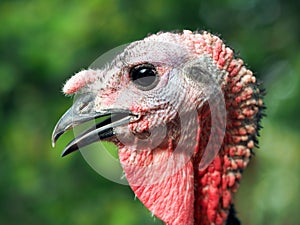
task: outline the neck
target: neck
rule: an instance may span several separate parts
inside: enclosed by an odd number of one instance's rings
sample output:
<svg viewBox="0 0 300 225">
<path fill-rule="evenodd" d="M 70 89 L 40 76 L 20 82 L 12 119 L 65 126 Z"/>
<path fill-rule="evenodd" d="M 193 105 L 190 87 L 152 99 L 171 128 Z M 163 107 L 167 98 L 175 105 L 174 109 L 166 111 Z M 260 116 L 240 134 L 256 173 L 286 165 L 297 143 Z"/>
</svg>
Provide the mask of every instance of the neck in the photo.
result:
<svg viewBox="0 0 300 225">
<path fill-rule="evenodd" d="M 194 225 L 194 187 L 193 164 L 189 157 L 184 154 L 174 154 L 174 151 L 178 146 L 176 135 L 173 135 L 172 138 L 167 139 L 158 147 L 154 149 L 142 149 L 136 150 L 134 147 L 126 145 L 118 144 L 119 150 L 119 158 L 130 186 L 135 194 L 146 207 L 156 216 L 168 224 L 173 225 Z M 169 129 L 174 131 L 174 127 Z"/>
<path fill-rule="evenodd" d="M 246 120 L 235 120 L 234 117 L 238 117 L 230 109 L 228 114 L 226 131 L 223 143 L 219 153 L 205 170 L 199 170 L 198 166 L 201 159 L 201 155 L 207 143 L 210 131 L 210 120 L 207 114 L 208 108 L 204 106 L 200 114 L 199 121 L 201 125 L 198 134 L 198 149 L 191 160 L 187 160 L 185 164 L 179 169 L 169 172 L 171 167 L 176 167 L 174 163 L 178 161 L 172 153 L 175 145 L 174 140 L 170 138 L 165 144 L 153 150 L 149 149 L 139 150 L 118 143 L 119 149 L 119 157 L 129 183 L 136 195 L 147 208 L 155 215 L 170 225 L 224 225 L 228 218 L 234 219 L 231 208 L 233 203 L 232 198 L 233 193 L 237 190 L 241 176 L 243 170 L 247 165 L 251 156 L 251 150 L 254 146 L 255 128 L 255 120 L 244 126 Z"/>
</svg>

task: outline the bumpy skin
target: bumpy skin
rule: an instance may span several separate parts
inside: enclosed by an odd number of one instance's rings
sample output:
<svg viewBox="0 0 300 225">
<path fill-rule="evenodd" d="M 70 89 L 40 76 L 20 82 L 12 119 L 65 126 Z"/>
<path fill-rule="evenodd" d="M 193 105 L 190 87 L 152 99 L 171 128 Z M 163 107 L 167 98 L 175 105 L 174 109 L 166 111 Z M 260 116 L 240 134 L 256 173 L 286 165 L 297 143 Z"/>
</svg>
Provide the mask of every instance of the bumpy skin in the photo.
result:
<svg viewBox="0 0 300 225">
<path fill-rule="evenodd" d="M 234 216 L 232 207 L 233 201 L 232 195 L 237 190 L 242 173 L 251 158 L 252 150 L 258 142 L 256 138 L 259 128 L 259 123 L 263 109 L 262 93 L 252 72 L 246 68 L 242 60 L 235 58 L 232 50 L 224 45 L 221 39 L 207 32 L 202 33 L 187 31 L 180 33 L 159 33 L 148 37 L 143 40 L 130 45 L 105 68 L 101 70 L 90 70 L 82 71 L 74 76 L 66 83 L 63 91 L 67 94 L 93 92 L 96 96 L 95 105 L 98 109 L 111 108 L 124 108 L 140 115 L 140 119 L 126 126 L 115 128 L 116 136 L 111 139 L 119 148 L 119 157 L 130 186 L 142 203 L 156 216 L 169 225 L 211 225 L 240 224 Z M 223 139 L 221 124 L 219 134 L 221 141 L 221 146 L 216 145 L 216 149 L 212 149 L 214 157 L 211 161 L 205 153 L 212 129 L 212 108 L 208 99 L 213 98 L 216 88 L 220 88 L 225 105 L 225 135 Z M 155 65 L 160 77 L 159 83 L 153 90 L 147 91 L 138 90 L 130 81 L 128 73 L 130 67 L 146 61 Z M 183 119 L 187 114 L 191 119 Z M 163 132 L 155 132 L 161 128 Z M 153 43 L 159 43 L 157 48 Z M 149 133 L 153 136 L 148 138 Z M 190 65 L 191 61 L 196 63 Z"/>
</svg>

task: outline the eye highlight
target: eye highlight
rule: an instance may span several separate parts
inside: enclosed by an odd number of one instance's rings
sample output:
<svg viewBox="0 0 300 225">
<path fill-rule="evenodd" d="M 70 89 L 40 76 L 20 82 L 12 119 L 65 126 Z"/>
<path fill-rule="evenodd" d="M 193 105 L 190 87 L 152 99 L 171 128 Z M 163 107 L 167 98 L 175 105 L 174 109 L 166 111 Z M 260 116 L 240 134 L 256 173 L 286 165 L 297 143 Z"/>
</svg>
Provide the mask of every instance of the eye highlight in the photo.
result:
<svg viewBox="0 0 300 225">
<path fill-rule="evenodd" d="M 156 69 L 154 65 L 146 63 L 144 64 L 140 64 L 133 67 L 131 69 L 129 73 L 130 78 L 131 80 L 139 89 L 144 90 L 150 90 L 154 88 L 157 84 L 159 80 L 159 76 Z"/>
</svg>

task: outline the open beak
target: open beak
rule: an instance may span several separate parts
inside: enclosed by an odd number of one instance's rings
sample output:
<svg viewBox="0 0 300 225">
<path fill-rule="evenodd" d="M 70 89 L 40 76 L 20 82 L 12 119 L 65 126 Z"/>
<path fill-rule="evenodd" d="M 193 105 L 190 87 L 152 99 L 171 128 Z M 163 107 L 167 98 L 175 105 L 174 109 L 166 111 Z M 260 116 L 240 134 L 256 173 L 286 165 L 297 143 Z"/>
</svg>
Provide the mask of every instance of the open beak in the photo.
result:
<svg viewBox="0 0 300 225">
<path fill-rule="evenodd" d="M 84 131 L 76 137 L 67 145 L 62 153 L 62 156 L 68 155 L 68 154 L 77 150 L 82 147 L 86 146 L 92 143 L 109 138 L 115 135 L 114 128 L 120 126 L 124 125 L 137 120 L 138 116 L 131 113 L 130 111 L 121 109 L 107 109 L 96 112 L 91 106 L 87 113 L 87 111 L 83 112 L 83 107 L 81 107 L 83 105 L 86 106 L 93 103 L 91 102 L 79 102 L 82 100 L 86 101 L 86 98 L 84 98 L 74 103 L 74 104 L 60 119 L 56 125 L 53 131 L 52 136 L 52 146 L 54 147 L 56 142 L 62 134 L 71 129 L 79 125 L 91 120 L 103 117 L 108 117 L 101 121 L 97 123 L 91 127 Z M 78 106 L 78 102 L 82 105 L 79 107 Z"/>
</svg>

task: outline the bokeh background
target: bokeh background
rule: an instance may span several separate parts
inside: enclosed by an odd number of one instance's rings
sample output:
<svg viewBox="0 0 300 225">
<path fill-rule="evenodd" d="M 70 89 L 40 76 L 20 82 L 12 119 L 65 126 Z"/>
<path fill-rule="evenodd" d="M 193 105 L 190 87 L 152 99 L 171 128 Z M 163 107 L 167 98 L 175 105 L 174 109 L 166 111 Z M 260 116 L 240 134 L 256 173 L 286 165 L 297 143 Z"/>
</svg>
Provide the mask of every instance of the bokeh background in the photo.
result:
<svg viewBox="0 0 300 225">
<path fill-rule="evenodd" d="M 187 29 L 196 30 L 207 30 L 220 35 L 240 56 L 263 82 L 267 92 L 265 100 L 268 115 L 263 121 L 264 128 L 261 133 L 260 147 L 245 173 L 236 200 L 238 215 L 245 225 L 295 225 L 300 224 L 300 129 L 300 25 L 300 0 L 294 0 L 144 0 L 109 0 L 68 1 L 50 0 L 0 0 L 0 184 L 0 224 L 62 225 L 146 225 L 163 224 L 159 220 L 154 218 L 134 196 L 129 187 L 114 183 L 100 176 L 87 165 L 80 153 L 61 159 L 60 152 L 73 134 L 68 134 L 60 140 L 55 150 L 51 148 L 50 138 L 53 127 L 60 116 L 72 103 L 72 98 L 65 98 L 61 92 L 62 85 L 66 79 L 83 68 L 87 67 L 101 54 L 114 47 L 142 38 L 148 34 L 163 31 Z"/>
</svg>

